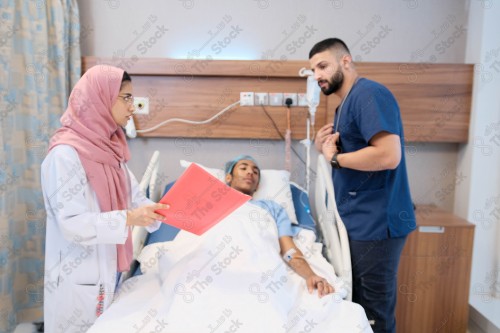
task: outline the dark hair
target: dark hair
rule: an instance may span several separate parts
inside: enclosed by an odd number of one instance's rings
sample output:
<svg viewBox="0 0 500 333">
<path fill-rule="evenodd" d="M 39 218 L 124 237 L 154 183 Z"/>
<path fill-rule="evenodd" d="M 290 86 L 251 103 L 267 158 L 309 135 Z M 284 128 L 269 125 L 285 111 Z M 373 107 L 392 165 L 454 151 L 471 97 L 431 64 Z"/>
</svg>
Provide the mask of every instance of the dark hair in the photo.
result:
<svg viewBox="0 0 500 333">
<path fill-rule="evenodd" d="M 123 83 L 127 81 L 131 82 L 132 81 L 130 75 L 125 71 L 124 71 L 122 79 L 122 83 Z"/>
<path fill-rule="evenodd" d="M 332 50 L 339 57 L 344 54 L 348 53 L 350 56 L 350 52 L 346 44 L 341 40 L 337 38 L 328 38 L 314 45 L 312 49 L 310 50 L 309 55 L 309 59 L 311 59 L 315 54 L 323 52 L 327 50 Z"/>
<path fill-rule="evenodd" d="M 125 83 L 131 83 L 131 81 L 132 81 L 130 76 L 125 70 L 122 77 L 122 79 L 120 89 L 120 91 L 123 87 Z"/>
</svg>

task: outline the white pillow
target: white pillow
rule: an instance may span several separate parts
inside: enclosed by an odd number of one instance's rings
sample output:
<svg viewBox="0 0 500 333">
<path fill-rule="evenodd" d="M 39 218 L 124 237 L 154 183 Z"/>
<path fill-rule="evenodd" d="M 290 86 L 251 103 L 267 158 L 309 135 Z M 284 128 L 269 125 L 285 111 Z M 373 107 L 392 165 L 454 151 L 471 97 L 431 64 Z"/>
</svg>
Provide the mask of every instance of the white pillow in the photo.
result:
<svg viewBox="0 0 500 333">
<path fill-rule="evenodd" d="M 285 170 L 276 170 L 269 169 L 265 170 L 261 170 L 260 174 L 261 174 L 259 186 L 253 197 L 256 200 L 260 200 L 265 199 L 274 201 L 284 208 L 292 224 L 298 224 L 297 220 L 290 187 L 290 173 Z M 205 166 L 198 163 L 195 163 L 221 181 L 225 183 L 225 174 L 223 169 L 211 168 Z M 181 167 L 187 168 L 192 162 L 180 160 Z"/>
</svg>

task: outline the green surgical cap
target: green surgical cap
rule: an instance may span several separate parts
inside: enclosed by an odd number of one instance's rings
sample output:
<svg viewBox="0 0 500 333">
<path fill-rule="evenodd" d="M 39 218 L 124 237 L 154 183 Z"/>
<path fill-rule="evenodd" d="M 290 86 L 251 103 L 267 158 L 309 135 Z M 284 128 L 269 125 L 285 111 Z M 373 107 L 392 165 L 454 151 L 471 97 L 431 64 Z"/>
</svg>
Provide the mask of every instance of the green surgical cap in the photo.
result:
<svg viewBox="0 0 500 333">
<path fill-rule="evenodd" d="M 234 167 L 239 161 L 244 160 L 248 160 L 253 162 L 257 167 L 260 170 L 256 161 L 252 156 L 246 155 L 240 155 L 229 161 L 225 163 L 225 173 L 226 175 L 232 173 Z"/>
</svg>

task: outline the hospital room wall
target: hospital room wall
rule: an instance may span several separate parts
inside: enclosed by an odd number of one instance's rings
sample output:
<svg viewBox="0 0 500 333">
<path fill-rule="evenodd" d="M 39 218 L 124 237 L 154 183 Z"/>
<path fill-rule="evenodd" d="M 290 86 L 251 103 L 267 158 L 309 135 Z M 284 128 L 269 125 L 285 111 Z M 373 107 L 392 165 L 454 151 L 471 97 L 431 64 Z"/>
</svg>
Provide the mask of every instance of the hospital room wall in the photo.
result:
<svg viewBox="0 0 500 333">
<path fill-rule="evenodd" d="M 472 112 L 469 139 L 474 144 L 460 145 L 459 150 L 457 168 L 468 177 L 457 186 L 455 200 L 455 213 L 475 224 L 474 244 L 472 262 L 471 287 L 469 301 L 470 305 L 470 317 L 486 333 L 500 333 L 500 164 L 500 97 L 498 93 L 500 89 L 500 48 L 498 34 L 500 30 L 500 3 L 489 3 L 471 2 L 469 17 L 470 27 L 467 38 L 466 61 L 470 63 L 477 63 L 480 73 L 474 83 L 472 105 Z"/>
<path fill-rule="evenodd" d="M 317 41 L 334 36 L 344 39 L 349 46 L 356 61 L 379 62 L 413 62 L 464 63 L 465 53 L 468 1 L 444 0 L 440 1 L 426 0 L 358 0 L 354 1 L 330 0 L 302 1 L 298 0 L 227 1 L 183 1 L 123 1 L 79 0 L 82 31 L 82 55 L 109 57 L 157 57 L 190 59 L 271 59 L 306 60 L 310 49 Z M 199 162 L 209 166 L 222 166 L 226 159 L 241 153 L 253 154 L 264 168 L 284 168 L 284 142 L 268 140 L 239 140 L 176 138 L 139 138 L 129 141 L 133 158 L 129 165 L 137 177 L 141 177 L 154 150 L 161 151 L 160 188 L 183 173 L 178 161 L 184 159 Z M 429 143 L 407 143 L 415 148 L 406 154 L 412 194 L 416 204 L 433 203 L 449 210 L 453 209 L 455 184 L 459 180 L 457 170 L 458 145 L 450 143 Z M 303 186 L 305 176 L 303 163 L 292 154 L 293 163 L 300 166 L 292 175 L 292 179 Z M 303 157 L 304 147 L 298 141 L 293 143 L 295 150 Z M 220 21 L 229 19 L 230 23 L 219 33 Z M 152 22 L 154 27 L 143 34 L 143 25 Z"/>
</svg>

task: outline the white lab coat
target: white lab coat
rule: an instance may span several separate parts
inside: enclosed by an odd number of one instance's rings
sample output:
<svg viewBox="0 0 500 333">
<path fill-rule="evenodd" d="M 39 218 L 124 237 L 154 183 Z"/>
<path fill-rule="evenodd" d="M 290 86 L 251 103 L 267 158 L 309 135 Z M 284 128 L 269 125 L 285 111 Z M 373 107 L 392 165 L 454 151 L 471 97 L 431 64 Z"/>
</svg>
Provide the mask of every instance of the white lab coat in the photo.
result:
<svg viewBox="0 0 500 333">
<path fill-rule="evenodd" d="M 43 194 L 47 214 L 45 260 L 44 303 L 44 311 L 45 331 L 50 333 L 61 332 L 85 332 L 96 319 L 96 309 L 100 290 L 104 292 L 104 310 L 111 304 L 114 294 L 117 275 L 117 255 L 116 244 L 124 244 L 128 233 L 126 222 L 126 210 L 101 213 L 95 192 L 91 188 L 76 150 L 69 145 L 58 145 L 51 150 L 42 164 L 41 170 Z M 153 203 L 143 195 L 133 174 L 123 165 L 128 172 L 130 188 L 129 203 L 131 208 Z M 150 233 L 160 227 L 160 221 L 147 228 Z"/>
</svg>

